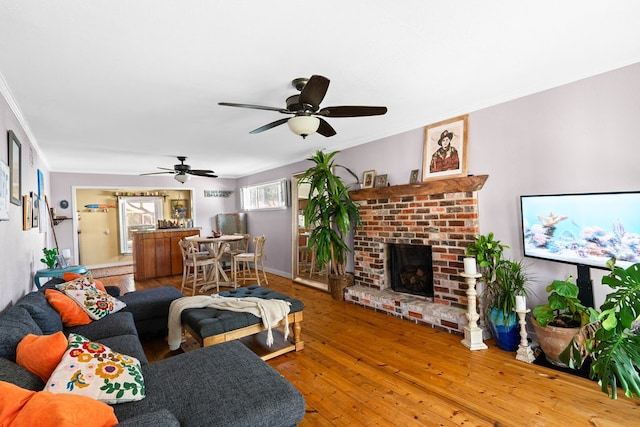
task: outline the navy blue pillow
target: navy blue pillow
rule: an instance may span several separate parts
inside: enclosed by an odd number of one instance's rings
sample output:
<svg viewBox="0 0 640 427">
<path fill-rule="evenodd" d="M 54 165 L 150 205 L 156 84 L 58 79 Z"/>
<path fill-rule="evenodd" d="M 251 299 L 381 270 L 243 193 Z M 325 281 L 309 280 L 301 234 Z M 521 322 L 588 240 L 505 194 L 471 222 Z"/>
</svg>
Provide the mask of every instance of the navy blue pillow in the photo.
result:
<svg viewBox="0 0 640 427">
<path fill-rule="evenodd" d="M 42 335 L 42 331 L 25 308 L 20 306 L 12 306 L 0 314 L 0 356 L 15 362 L 16 360 L 16 348 L 20 341 L 28 334 Z"/>
</svg>

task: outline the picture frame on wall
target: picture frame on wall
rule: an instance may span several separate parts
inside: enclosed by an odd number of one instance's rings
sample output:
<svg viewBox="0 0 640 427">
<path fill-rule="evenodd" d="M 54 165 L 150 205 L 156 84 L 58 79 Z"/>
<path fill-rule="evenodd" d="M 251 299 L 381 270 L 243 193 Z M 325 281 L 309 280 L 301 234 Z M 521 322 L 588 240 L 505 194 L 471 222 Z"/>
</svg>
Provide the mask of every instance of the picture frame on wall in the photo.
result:
<svg viewBox="0 0 640 427">
<path fill-rule="evenodd" d="M 173 199 L 170 201 L 171 207 L 171 215 L 173 219 L 185 219 L 190 218 L 188 201 L 184 199 Z"/>
<path fill-rule="evenodd" d="M 387 174 L 383 174 L 381 175 L 377 175 L 375 179 L 375 187 L 386 187 L 387 185 Z"/>
<path fill-rule="evenodd" d="M 423 154 L 423 181 L 428 181 L 434 179 L 465 176 L 467 175 L 468 129 L 468 114 L 450 119 L 426 126 L 424 131 Z"/>
<path fill-rule="evenodd" d="M 0 160 L 0 221 L 9 220 L 10 190 L 9 177 L 10 173 L 9 166 L 4 161 Z"/>
<path fill-rule="evenodd" d="M 40 208 L 39 197 L 33 192 L 31 193 L 32 205 L 32 228 L 39 228 Z"/>
<path fill-rule="evenodd" d="M 364 172 L 363 171 L 362 188 L 372 188 L 374 185 L 375 177 L 376 175 L 375 170 L 368 170 Z"/>
<path fill-rule="evenodd" d="M 26 231 L 32 229 L 32 203 L 30 195 L 24 195 L 22 200 L 23 214 L 23 230 Z"/>
<path fill-rule="evenodd" d="M 21 195 L 22 191 L 21 186 L 21 144 L 13 131 L 9 130 L 8 133 L 8 156 L 10 172 L 10 200 L 12 204 L 19 206 L 21 205 Z"/>
<path fill-rule="evenodd" d="M 411 171 L 410 175 L 410 179 L 409 183 L 412 184 L 416 183 L 418 182 L 419 174 L 419 169 L 415 169 Z"/>
</svg>

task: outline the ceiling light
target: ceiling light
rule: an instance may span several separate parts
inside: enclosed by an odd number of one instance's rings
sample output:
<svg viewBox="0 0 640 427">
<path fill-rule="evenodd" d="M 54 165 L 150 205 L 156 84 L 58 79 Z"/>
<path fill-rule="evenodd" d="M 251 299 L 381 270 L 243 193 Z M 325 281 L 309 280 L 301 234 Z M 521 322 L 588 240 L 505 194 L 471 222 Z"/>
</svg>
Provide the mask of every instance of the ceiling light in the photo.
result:
<svg viewBox="0 0 640 427">
<path fill-rule="evenodd" d="M 317 117 L 309 116 L 294 116 L 288 120 L 288 125 L 292 132 L 305 138 L 309 135 L 316 132 L 319 126 L 320 121 Z"/>
<path fill-rule="evenodd" d="M 178 181 L 183 184 L 188 181 L 190 180 L 191 176 L 183 173 L 179 174 L 176 174 L 174 178 Z"/>
</svg>

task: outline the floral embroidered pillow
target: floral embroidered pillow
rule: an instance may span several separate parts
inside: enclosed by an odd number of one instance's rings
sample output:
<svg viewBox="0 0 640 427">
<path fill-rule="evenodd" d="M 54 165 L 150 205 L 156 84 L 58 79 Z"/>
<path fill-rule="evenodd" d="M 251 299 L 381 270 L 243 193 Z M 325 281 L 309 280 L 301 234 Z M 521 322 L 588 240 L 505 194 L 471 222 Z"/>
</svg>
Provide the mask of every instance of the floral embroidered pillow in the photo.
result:
<svg viewBox="0 0 640 427">
<path fill-rule="evenodd" d="M 95 287 L 90 275 L 72 281 L 57 285 L 56 288 L 60 290 L 73 300 L 94 320 L 98 320 L 107 315 L 118 311 L 125 307 L 126 304 L 106 293 L 99 290 Z"/>
<path fill-rule="evenodd" d="M 47 382 L 44 390 L 54 393 L 68 393 L 90 397 L 106 403 L 113 404 L 140 400 L 145 397 L 145 386 L 140 363 L 136 358 L 118 353 L 99 343 L 90 341 L 81 335 L 70 333 L 67 350 L 62 359 Z"/>
</svg>

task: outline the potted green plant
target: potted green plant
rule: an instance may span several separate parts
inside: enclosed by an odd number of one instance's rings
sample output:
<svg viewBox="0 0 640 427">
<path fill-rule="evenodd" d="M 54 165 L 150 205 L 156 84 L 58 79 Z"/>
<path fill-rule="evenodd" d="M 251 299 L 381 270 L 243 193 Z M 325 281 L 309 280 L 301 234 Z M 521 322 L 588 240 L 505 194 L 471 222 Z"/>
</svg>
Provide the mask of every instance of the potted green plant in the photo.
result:
<svg viewBox="0 0 640 427">
<path fill-rule="evenodd" d="M 57 257 L 58 253 L 56 248 L 51 249 L 43 248 L 44 257 L 39 260 L 43 263 L 46 264 L 49 269 L 53 269 L 55 266 L 57 261 Z"/>
<path fill-rule="evenodd" d="M 506 351 L 516 351 L 520 342 L 520 329 L 516 312 L 516 296 L 527 296 L 527 284 L 530 278 L 522 261 L 500 260 L 495 269 L 495 280 L 487 285 L 483 294 L 487 322 L 499 348 Z"/>
<path fill-rule="evenodd" d="M 498 240 L 494 240 L 494 233 L 491 232 L 486 235 L 476 235 L 473 242 L 466 247 L 465 255 L 475 257 L 482 276 L 480 280 L 487 285 L 495 281 L 495 271 L 502 259 L 502 252 L 510 247 L 502 244 Z"/>
<path fill-rule="evenodd" d="M 579 287 L 573 282 L 573 277 L 569 276 L 566 280 L 555 280 L 545 288 L 548 293 L 548 303 L 538 305 L 533 308 L 531 320 L 540 346 L 546 358 L 551 364 L 562 367 L 568 366 L 560 360 L 559 355 L 568 345 L 581 328 L 590 322 L 590 316 L 594 313 L 594 309 L 583 305 L 578 298 Z"/>
<path fill-rule="evenodd" d="M 616 265 L 613 257 L 608 263 L 611 273 L 603 278 L 601 282 L 614 290 L 608 294 L 600 308 L 600 313 L 596 312 L 591 317 L 592 322 L 584 326 L 577 335 L 560 355 L 561 360 L 573 368 L 580 368 L 586 359 L 591 358 L 590 377 L 597 380 L 603 392 L 607 393 L 613 399 L 617 399 L 617 387 L 621 386 L 626 397 L 640 397 L 640 333 L 636 320 L 640 315 L 640 263 L 635 263 L 625 269 Z"/>
<path fill-rule="evenodd" d="M 343 293 L 349 278 L 345 271 L 346 255 L 349 249 L 345 240 L 352 226 L 360 226 L 361 220 L 357 206 L 351 199 L 349 195 L 349 188 L 345 185 L 340 177 L 334 173 L 336 168 L 342 168 L 348 171 L 346 167 L 335 163 L 334 158 L 338 151 L 327 153 L 319 149 L 308 159 L 315 164 L 304 172 L 298 182 L 309 184 L 309 197 L 303 213 L 306 228 L 313 229 L 307 243 L 308 250 L 315 248 L 316 263 L 319 270 L 326 266 L 330 267 L 329 286 L 332 296 L 336 299 L 343 300 Z"/>
<path fill-rule="evenodd" d="M 489 293 L 487 290 L 492 287 L 496 279 L 496 270 L 502 259 L 503 250 L 510 248 L 494 238 L 494 233 L 491 232 L 486 235 L 476 235 L 473 242 L 466 247 L 465 255 L 470 256 L 475 258 L 479 269 L 479 273 L 482 275 L 479 280 L 484 284 L 484 291 L 481 292 L 479 297 L 481 302 L 481 316 L 480 320 L 481 324 L 488 322 L 488 318 L 492 303 L 488 297 Z M 485 332 L 490 333 L 492 329 L 490 324 L 485 330 Z"/>
</svg>

